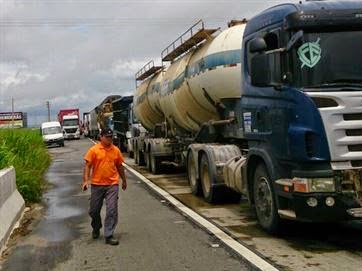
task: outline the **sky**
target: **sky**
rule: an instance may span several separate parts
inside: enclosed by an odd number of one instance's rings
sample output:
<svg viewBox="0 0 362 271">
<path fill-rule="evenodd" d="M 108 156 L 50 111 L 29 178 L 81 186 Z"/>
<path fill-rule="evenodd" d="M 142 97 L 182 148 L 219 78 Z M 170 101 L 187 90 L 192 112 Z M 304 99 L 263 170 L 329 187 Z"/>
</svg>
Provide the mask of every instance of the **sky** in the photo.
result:
<svg viewBox="0 0 362 271">
<path fill-rule="evenodd" d="M 156 64 L 161 64 L 160 56 L 162 51 L 183 32 L 200 19 L 204 21 L 206 27 L 226 29 L 228 20 L 248 18 L 249 19 L 266 8 L 284 2 L 295 2 L 297 1 L 264 0 L 103 0 L 0 0 L 0 112 L 11 112 L 11 101 L 14 100 L 14 111 L 28 112 L 28 122 L 30 126 L 37 126 L 42 122 L 47 120 L 47 111 L 46 102 L 50 101 L 51 119 L 55 120 L 59 108 L 80 108 L 81 112 L 88 112 L 96 106 L 108 95 L 132 95 L 135 88 L 134 74 L 150 60 L 154 60 Z"/>
</svg>

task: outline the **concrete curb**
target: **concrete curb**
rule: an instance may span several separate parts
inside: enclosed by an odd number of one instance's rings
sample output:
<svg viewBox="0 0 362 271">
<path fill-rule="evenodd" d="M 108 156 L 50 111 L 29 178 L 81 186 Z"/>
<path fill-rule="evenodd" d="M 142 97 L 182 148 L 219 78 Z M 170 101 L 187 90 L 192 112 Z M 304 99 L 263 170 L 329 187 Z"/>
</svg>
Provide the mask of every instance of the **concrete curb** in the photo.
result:
<svg viewBox="0 0 362 271">
<path fill-rule="evenodd" d="M 18 191 L 16 185 L 16 176 L 14 166 L 6 169 L 0 170 L 0 252 L 4 249 L 7 241 L 16 223 L 20 218 L 25 208 L 25 204 L 24 200 Z"/>
</svg>

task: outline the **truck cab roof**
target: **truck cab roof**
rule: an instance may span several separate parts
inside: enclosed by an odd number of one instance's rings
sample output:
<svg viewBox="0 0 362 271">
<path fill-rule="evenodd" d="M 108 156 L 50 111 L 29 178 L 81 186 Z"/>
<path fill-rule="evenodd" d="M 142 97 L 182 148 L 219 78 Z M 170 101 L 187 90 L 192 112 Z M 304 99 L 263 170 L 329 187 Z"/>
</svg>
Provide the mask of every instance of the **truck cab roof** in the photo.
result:
<svg viewBox="0 0 362 271">
<path fill-rule="evenodd" d="M 254 17 L 249 21 L 245 29 L 244 36 L 247 36 L 269 26 L 280 24 L 284 21 L 288 15 L 295 13 L 304 14 L 308 14 L 320 12 L 322 13 L 324 10 L 331 11 L 339 11 L 343 12 L 350 11 L 350 15 L 354 16 L 354 19 L 358 19 L 362 22 L 362 17 L 357 17 L 356 14 L 362 13 L 362 1 L 327 1 L 329 0 L 321 1 L 316 0 L 314 1 L 308 1 L 296 3 L 287 3 L 278 5 L 265 10 Z M 288 25 L 286 24 L 283 26 L 288 27 Z"/>
<path fill-rule="evenodd" d="M 59 122 L 57 121 L 53 121 L 51 122 L 45 122 L 41 124 L 41 129 L 52 127 L 59 127 L 61 126 Z"/>
</svg>

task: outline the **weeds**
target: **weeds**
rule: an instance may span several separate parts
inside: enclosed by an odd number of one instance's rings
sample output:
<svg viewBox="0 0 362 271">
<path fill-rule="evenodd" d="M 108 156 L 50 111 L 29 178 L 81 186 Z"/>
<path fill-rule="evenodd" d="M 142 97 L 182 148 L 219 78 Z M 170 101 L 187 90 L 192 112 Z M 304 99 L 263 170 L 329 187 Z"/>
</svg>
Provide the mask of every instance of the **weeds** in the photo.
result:
<svg viewBox="0 0 362 271">
<path fill-rule="evenodd" d="M 22 129 L 18 129 L 14 130 L 0 130 L 0 169 L 14 165 L 16 172 L 16 181 L 18 189 L 26 202 L 36 202 L 40 201 L 44 185 L 43 176 L 50 163 L 50 157 L 44 144 L 41 136 L 38 130 Z"/>
</svg>

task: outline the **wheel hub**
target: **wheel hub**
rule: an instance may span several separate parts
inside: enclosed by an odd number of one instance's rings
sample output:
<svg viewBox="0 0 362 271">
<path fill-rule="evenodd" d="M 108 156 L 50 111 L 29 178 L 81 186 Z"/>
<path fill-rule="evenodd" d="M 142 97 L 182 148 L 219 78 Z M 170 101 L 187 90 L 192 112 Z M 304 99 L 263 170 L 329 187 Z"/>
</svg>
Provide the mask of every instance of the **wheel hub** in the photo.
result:
<svg viewBox="0 0 362 271">
<path fill-rule="evenodd" d="M 256 196 L 257 196 L 256 203 L 258 209 L 263 215 L 264 216 L 268 218 L 271 217 L 272 211 L 272 198 L 271 191 L 269 185 L 267 181 L 263 176 L 259 181 L 257 189 L 257 193 Z"/>
</svg>

